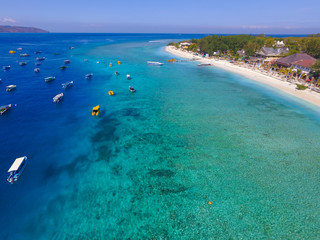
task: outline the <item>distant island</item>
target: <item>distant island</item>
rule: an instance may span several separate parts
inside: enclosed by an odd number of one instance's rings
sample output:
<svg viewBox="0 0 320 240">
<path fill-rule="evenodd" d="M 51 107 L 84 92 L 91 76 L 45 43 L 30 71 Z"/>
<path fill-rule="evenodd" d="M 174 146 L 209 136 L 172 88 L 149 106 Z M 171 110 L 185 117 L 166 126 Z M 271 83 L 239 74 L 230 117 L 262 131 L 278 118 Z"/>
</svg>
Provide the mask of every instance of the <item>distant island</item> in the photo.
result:
<svg viewBox="0 0 320 240">
<path fill-rule="evenodd" d="M 48 33 L 48 31 L 42 29 L 31 27 L 13 26 L 4 25 L 0 25 L 0 33 Z"/>
</svg>

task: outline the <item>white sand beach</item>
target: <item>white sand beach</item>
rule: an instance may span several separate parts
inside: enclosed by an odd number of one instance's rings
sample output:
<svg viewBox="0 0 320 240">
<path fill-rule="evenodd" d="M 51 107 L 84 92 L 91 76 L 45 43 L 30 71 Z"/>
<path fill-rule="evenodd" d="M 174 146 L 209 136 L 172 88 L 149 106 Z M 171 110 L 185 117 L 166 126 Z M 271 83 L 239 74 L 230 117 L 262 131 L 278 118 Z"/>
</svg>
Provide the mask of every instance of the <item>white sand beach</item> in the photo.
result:
<svg viewBox="0 0 320 240">
<path fill-rule="evenodd" d="M 258 70 L 254 70 L 239 66 L 224 60 L 220 60 L 204 58 L 203 57 L 195 56 L 189 52 L 178 49 L 173 46 L 166 46 L 165 51 L 182 58 L 189 59 L 193 59 L 202 63 L 210 63 L 212 66 L 221 68 L 223 69 L 243 76 L 278 89 L 284 92 L 304 100 L 313 104 L 320 107 L 320 93 L 315 92 L 310 89 L 302 90 L 296 90 L 296 84 L 285 81 L 275 77 L 266 75 Z"/>
</svg>

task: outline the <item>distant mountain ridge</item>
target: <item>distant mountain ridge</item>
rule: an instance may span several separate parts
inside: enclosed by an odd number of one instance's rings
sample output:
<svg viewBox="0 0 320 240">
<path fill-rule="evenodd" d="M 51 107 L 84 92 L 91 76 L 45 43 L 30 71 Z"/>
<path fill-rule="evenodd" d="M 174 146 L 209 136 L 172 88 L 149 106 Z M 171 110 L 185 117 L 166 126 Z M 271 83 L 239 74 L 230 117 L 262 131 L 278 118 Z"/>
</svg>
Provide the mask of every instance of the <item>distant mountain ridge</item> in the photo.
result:
<svg viewBox="0 0 320 240">
<path fill-rule="evenodd" d="M 0 25 L 0 33 L 48 33 L 48 31 L 42 29 L 31 27 L 13 26 L 4 25 Z"/>
</svg>

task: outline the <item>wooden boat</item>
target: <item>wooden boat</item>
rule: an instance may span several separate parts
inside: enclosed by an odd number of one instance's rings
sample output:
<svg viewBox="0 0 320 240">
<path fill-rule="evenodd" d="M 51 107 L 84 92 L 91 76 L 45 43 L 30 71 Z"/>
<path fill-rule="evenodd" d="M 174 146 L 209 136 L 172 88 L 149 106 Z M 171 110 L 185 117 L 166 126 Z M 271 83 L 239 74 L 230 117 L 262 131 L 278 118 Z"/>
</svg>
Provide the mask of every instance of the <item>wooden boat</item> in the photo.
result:
<svg viewBox="0 0 320 240">
<path fill-rule="evenodd" d="M 0 108 L 0 115 L 2 115 L 9 110 L 10 110 L 10 109 L 12 105 L 10 104 L 2 106 Z"/>
<path fill-rule="evenodd" d="M 70 60 L 64 60 L 65 65 L 66 64 L 69 64 L 70 62 Z"/>
<path fill-rule="evenodd" d="M 129 91 L 134 92 L 136 92 L 136 89 L 135 91 L 134 87 L 129 86 Z"/>
<path fill-rule="evenodd" d="M 20 62 L 19 64 L 20 66 L 24 66 L 28 63 L 24 62 Z"/>
<path fill-rule="evenodd" d="M 12 66 L 3 66 L 3 70 L 9 70 L 11 67 Z"/>
<path fill-rule="evenodd" d="M 16 89 L 16 85 L 9 85 L 5 87 L 7 88 L 6 91 L 8 92 Z"/>
<path fill-rule="evenodd" d="M 40 72 L 40 68 L 35 68 L 34 71 L 35 73 L 39 73 Z"/>
<path fill-rule="evenodd" d="M 162 66 L 163 64 L 164 63 L 150 61 L 147 61 L 148 66 L 149 65 Z"/>
<path fill-rule="evenodd" d="M 118 61 L 118 65 L 122 64 L 120 63 L 122 62 Z"/>
<path fill-rule="evenodd" d="M 45 82 L 50 82 L 56 79 L 54 78 L 56 77 L 51 76 L 50 77 L 46 77 L 45 80 Z"/>
<path fill-rule="evenodd" d="M 63 93 L 59 93 L 61 94 L 57 94 L 53 99 L 54 104 L 55 103 L 59 103 L 62 99 L 64 95 Z"/>
<path fill-rule="evenodd" d="M 86 79 L 91 79 L 93 75 L 93 73 L 91 73 L 86 75 L 85 76 Z"/>
<path fill-rule="evenodd" d="M 130 80 L 131 78 L 131 77 L 128 73 L 126 76 L 127 80 Z"/>
<path fill-rule="evenodd" d="M 17 158 L 11 166 L 8 171 L 9 175 L 9 177 L 7 179 L 8 182 L 11 183 L 12 183 L 18 180 L 18 179 L 22 173 L 26 165 L 27 161 L 27 157 L 25 156 L 23 157 Z"/>
<path fill-rule="evenodd" d="M 108 94 L 111 96 L 115 95 L 114 94 L 114 92 L 112 91 L 108 91 Z"/>
<path fill-rule="evenodd" d="M 73 81 L 69 81 L 71 82 L 67 82 L 62 84 L 62 88 L 66 89 L 72 86 L 73 85 Z"/>
<path fill-rule="evenodd" d="M 61 66 L 60 69 L 62 70 L 64 70 L 68 67 L 64 66 Z"/>
<path fill-rule="evenodd" d="M 16 52 L 17 51 L 10 50 L 9 53 L 11 54 L 15 54 Z"/>
<path fill-rule="evenodd" d="M 98 116 L 100 110 L 100 106 L 98 105 L 94 107 L 93 106 L 92 112 L 92 116 Z"/>
<path fill-rule="evenodd" d="M 167 61 L 170 62 L 172 63 L 177 61 L 175 59 L 171 59 Z"/>
</svg>

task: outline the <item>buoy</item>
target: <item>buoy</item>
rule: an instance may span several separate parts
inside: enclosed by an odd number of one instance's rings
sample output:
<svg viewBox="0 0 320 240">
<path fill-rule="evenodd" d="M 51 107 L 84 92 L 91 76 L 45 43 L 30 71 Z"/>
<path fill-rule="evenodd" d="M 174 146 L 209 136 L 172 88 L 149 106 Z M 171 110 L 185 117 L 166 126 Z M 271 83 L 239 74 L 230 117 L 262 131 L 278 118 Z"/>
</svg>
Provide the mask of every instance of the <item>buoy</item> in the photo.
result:
<svg viewBox="0 0 320 240">
<path fill-rule="evenodd" d="M 207 203 L 210 205 L 213 203 L 210 201 Z"/>
</svg>

